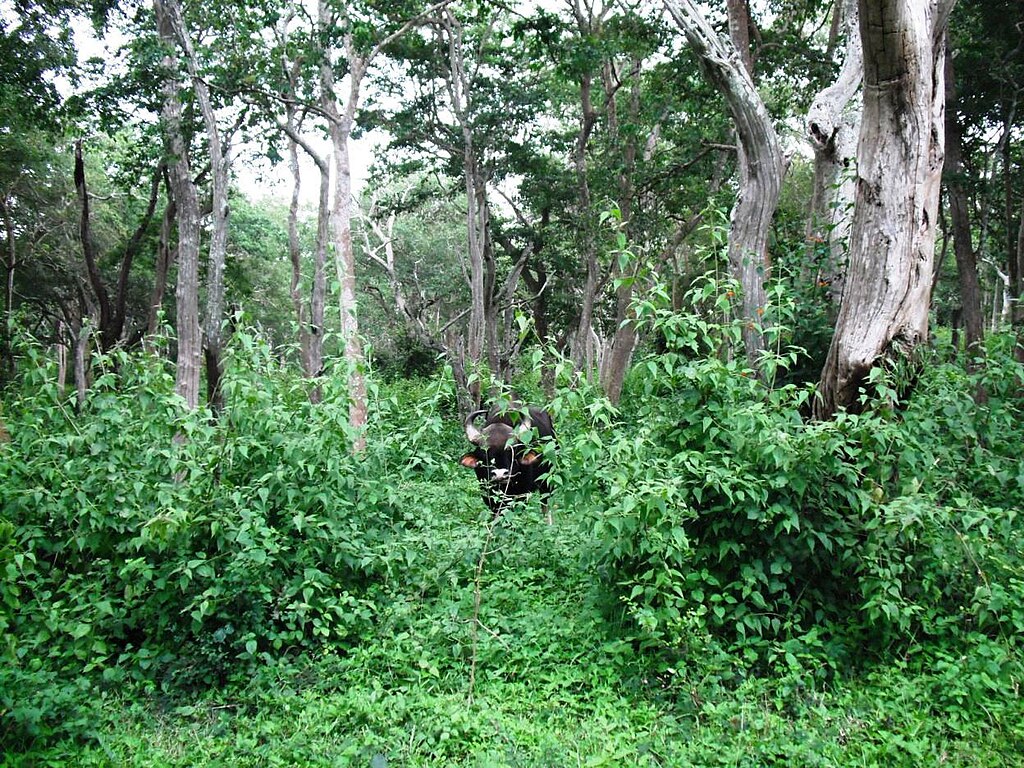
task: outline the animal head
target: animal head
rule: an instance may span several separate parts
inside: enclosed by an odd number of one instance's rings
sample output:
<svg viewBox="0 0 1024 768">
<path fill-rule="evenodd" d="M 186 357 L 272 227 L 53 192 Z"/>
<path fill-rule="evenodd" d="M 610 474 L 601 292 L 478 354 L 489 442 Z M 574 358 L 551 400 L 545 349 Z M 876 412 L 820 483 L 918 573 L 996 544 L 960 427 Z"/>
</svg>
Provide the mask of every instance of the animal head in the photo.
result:
<svg viewBox="0 0 1024 768">
<path fill-rule="evenodd" d="M 489 416 L 487 410 L 479 410 L 469 415 L 464 424 L 467 439 L 475 446 L 474 450 L 464 455 L 460 460 L 461 465 L 474 469 L 480 480 L 496 484 L 509 483 L 525 468 L 533 465 L 542 457 L 539 452 L 527 447 L 524 443 L 533 428 L 531 416 L 527 413 L 516 427 L 512 425 L 508 416 L 493 414 Z M 477 421 L 482 417 L 487 417 L 483 426 L 477 426 Z"/>
</svg>

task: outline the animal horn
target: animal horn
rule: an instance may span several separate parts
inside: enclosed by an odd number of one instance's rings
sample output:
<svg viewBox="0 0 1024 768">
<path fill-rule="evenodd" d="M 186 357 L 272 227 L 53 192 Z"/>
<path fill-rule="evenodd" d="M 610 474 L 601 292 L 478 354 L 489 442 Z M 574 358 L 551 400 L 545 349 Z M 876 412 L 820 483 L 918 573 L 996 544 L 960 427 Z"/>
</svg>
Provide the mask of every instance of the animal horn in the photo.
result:
<svg viewBox="0 0 1024 768">
<path fill-rule="evenodd" d="M 469 441 L 475 444 L 480 444 L 484 438 L 483 432 L 475 426 L 475 420 L 482 415 L 486 414 L 487 410 L 478 410 L 471 413 L 466 419 L 464 423 L 465 432 Z"/>
</svg>

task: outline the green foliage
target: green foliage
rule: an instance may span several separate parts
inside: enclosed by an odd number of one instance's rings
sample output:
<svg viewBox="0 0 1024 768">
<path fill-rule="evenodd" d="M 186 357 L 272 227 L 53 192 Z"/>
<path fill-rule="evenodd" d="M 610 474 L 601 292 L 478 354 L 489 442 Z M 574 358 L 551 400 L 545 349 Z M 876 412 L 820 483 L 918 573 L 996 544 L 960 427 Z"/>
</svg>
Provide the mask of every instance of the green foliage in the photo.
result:
<svg viewBox="0 0 1024 768">
<path fill-rule="evenodd" d="M 1024 494 L 1019 464 L 1021 370 L 1004 339 L 991 340 L 985 372 L 975 378 L 939 361 L 925 370 L 911 401 L 822 424 L 803 420 L 808 391 L 789 385 L 774 390 L 733 361 L 713 355 L 728 334 L 729 284 L 697 281 L 698 313 L 678 314 L 652 298 L 643 320 L 664 338 L 664 351 L 641 360 L 615 408 L 567 363 L 535 350 L 532 371 L 549 364 L 556 388 L 549 405 L 556 420 L 554 526 L 546 526 L 536 500 L 515 504 L 492 531 L 473 476 L 454 466 L 463 442 L 450 377 L 372 386 L 368 451 L 352 456 L 344 369 L 328 371 L 320 405 L 308 404 L 307 383 L 282 370 L 275 353 L 249 334 L 237 334 L 226 361 L 224 415 L 182 417 L 168 366 L 154 357 L 98 357 L 96 380 L 80 413 L 70 409 L 39 349 L 27 347 L 22 389 L 3 404 L 11 442 L 0 445 L 3 664 L 0 668 L 0 744 L 30 764 L 278 764 L 405 765 L 698 764 L 917 765 L 941 756 L 950 765 L 996 765 L 1023 747 L 1019 637 L 1024 627 L 1019 511 Z M 522 393 L 534 400 L 540 383 L 525 377 Z M 989 399 L 981 406 L 970 395 L 983 380 Z"/>
<path fill-rule="evenodd" d="M 561 449 L 564 461 L 585 468 L 565 490 L 578 508 L 587 510 L 595 542 L 595 564 L 622 602 L 642 641 L 684 657 L 701 648 L 709 636 L 763 664 L 792 655 L 791 643 L 823 660 L 820 671 L 843 669 L 850 661 L 851 647 L 882 654 L 892 643 L 903 647 L 921 636 L 956 637 L 978 629 L 993 637 L 1014 638 L 1024 627 L 1020 604 L 1024 555 L 1018 542 L 1024 477 L 1019 466 L 1021 366 L 994 348 L 982 378 L 991 396 L 982 407 L 970 395 L 979 385 L 953 366 L 937 364 L 925 370 L 912 402 L 899 404 L 892 388 L 880 388 L 884 406 L 817 424 L 804 419 L 811 391 L 788 385 L 774 390 L 734 360 L 705 355 L 736 330 L 703 312 L 673 313 L 656 297 L 639 306 L 639 316 L 664 338 L 667 351 L 640 362 L 633 371 L 621 413 L 600 405 L 591 428 Z M 692 306 L 710 306 L 727 318 L 731 287 L 708 281 L 694 284 Z M 778 354 L 775 363 L 784 369 L 797 355 Z"/>
<path fill-rule="evenodd" d="M 312 410 L 302 381 L 272 374 L 276 364 L 268 348 L 242 333 L 234 341 L 223 386 L 230 413 L 214 424 L 207 412 L 184 417 L 173 394 L 173 377 L 156 358 L 120 358 L 117 372 L 100 375 L 81 414 L 71 413 L 36 351 L 30 391 L 4 409 L 13 440 L 3 448 L 0 476 L 3 499 L 3 623 L 13 678 L 29 684 L 40 669 L 76 670 L 109 683 L 150 679 L 172 687 L 214 683 L 242 665 L 329 642 L 343 647 L 374 619 L 373 592 L 409 565 L 406 552 L 394 550 L 395 537 L 416 517 L 415 509 L 400 503 L 403 477 L 434 474 L 445 462 L 433 451 L 420 452 L 443 432 L 439 417 L 427 415 L 372 436 L 373 451 L 353 457 L 342 371 L 325 378 L 323 403 Z M 433 410 L 430 399 L 403 403 L 414 413 Z M 4 708 L 19 717 L 9 698 L 19 687 L 6 688 Z M 384 413 L 399 406 L 382 402 Z"/>
</svg>

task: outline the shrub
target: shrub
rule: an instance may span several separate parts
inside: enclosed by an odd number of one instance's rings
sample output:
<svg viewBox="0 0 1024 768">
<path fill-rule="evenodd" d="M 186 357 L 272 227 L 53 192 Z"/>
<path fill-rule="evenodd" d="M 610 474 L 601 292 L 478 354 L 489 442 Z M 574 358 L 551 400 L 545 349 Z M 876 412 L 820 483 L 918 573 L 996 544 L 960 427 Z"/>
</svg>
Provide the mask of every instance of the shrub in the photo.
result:
<svg viewBox="0 0 1024 768">
<path fill-rule="evenodd" d="M 80 414 L 59 397 L 45 367 L 32 375 L 31 388 L 8 405 L 11 443 L 0 447 L 0 482 L 5 520 L 0 525 L 4 578 L 0 585 L 7 658 L 24 671 L 41 661 L 49 668 L 99 674 L 112 683 L 126 677 L 176 686 L 213 683 L 248 663 L 328 642 L 342 646 L 357 641 L 373 618 L 375 589 L 408 563 L 389 544 L 416 515 L 402 495 L 404 479 L 432 474 L 447 461 L 436 448 L 445 431 L 436 412 L 437 391 L 407 404 L 419 417 L 379 430 L 365 455 L 352 455 L 343 370 L 323 379 L 323 403 L 313 407 L 306 398 L 307 384 L 278 371 L 268 349 L 250 336 L 237 335 L 223 380 L 227 412 L 216 422 L 205 410 L 185 415 L 172 392 L 173 381 L 161 364 L 145 357 L 120 359 L 117 372 L 98 377 Z M 398 401 L 381 399 L 375 405 L 387 417 L 400 410 Z"/>
<path fill-rule="evenodd" d="M 834 665 L 843 664 L 850 647 L 880 650 L 892 643 L 908 644 L 922 633 L 936 635 L 978 629 L 1013 636 L 1021 631 L 1020 524 L 1013 507 L 1021 501 L 1020 401 L 1011 382 L 1020 382 L 1020 367 L 1003 358 L 985 368 L 989 404 L 980 408 L 970 396 L 977 383 L 941 364 L 925 369 L 913 399 L 897 410 L 887 407 L 867 408 L 860 416 L 843 412 L 827 423 L 805 421 L 810 389 L 789 385 L 774 390 L 734 360 L 703 354 L 735 331 L 710 323 L 706 316 L 665 311 L 655 302 L 645 309 L 650 326 L 665 336 L 665 351 L 637 363 L 622 411 L 611 411 L 611 423 L 588 429 L 562 448 L 562 459 L 577 463 L 579 486 L 569 492 L 592 519 L 596 563 L 647 642 L 684 652 L 710 633 L 762 660 L 778 655 L 779 644 L 817 634 L 813 646 Z M 714 284 L 696 286 L 706 303 L 726 307 Z M 774 361 L 785 365 L 788 352 Z"/>
</svg>

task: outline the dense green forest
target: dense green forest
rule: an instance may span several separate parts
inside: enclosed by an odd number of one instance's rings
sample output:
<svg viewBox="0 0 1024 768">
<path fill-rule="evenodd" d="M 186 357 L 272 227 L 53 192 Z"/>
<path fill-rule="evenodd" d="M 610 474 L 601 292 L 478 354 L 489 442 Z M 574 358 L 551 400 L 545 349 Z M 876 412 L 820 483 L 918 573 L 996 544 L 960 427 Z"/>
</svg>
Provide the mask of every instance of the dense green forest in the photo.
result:
<svg viewBox="0 0 1024 768">
<path fill-rule="evenodd" d="M 722 2 L 403 0 L 118 3 L 0 0 L 0 256 L 4 269 L 0 366 L 0 766 L 1024 766 L 1024 276 L 1024 7 L 1015 0 L 729 0 Z M 518 403 L 550 414 L 555 440 L 520 422 L 512 432 L 546 463 L 552 493 L 517 496 L 492 516 L 475 473 L 462 466 L 480 409 Z"/>
</svg>

